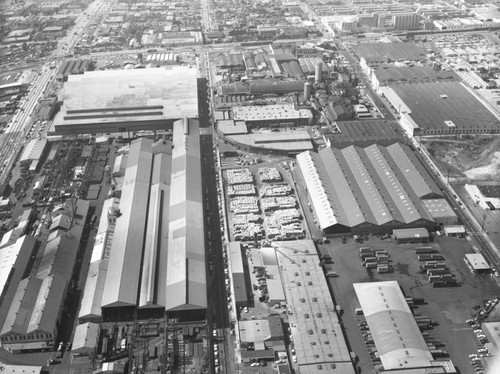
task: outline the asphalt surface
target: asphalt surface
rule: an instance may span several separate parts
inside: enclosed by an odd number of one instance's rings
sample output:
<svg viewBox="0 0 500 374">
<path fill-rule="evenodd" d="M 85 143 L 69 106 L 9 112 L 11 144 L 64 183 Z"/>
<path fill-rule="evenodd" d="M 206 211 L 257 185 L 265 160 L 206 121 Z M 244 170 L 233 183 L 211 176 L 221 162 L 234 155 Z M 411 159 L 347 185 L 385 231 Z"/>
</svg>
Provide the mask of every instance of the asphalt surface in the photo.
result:
<svg viewBox="0 0 500 374">
<path fill-rule="evenodd" d="M 210 122 L 208 88 L 206 79 L 202 78 L 199 82 L 199 116 L 201 136 L 201 146 L 203 197 L 203 202 L 205 215 L 207 254 L 207 285 L 208 307 L 207 316 L 209 336 L 209 356 L 211 372 L 215 372 L 213 344 L 219 341 L 219 362 L 227 358 L 227 352 L 224 344 L 227 340 L 223 338 L 229 328 L 228 306 L 224 280 L 224 264 L 222 252 L 222 237 L 220 228 L 221 218 L 219 214 L 217 183 L 215 175 L 217 171 L 214 158 L 213 128 Z M 217 338 L 212 332 L 216 330 Z M 226 367 L 226 365 L 221 365 L 222 369 Z"/>
</svg>

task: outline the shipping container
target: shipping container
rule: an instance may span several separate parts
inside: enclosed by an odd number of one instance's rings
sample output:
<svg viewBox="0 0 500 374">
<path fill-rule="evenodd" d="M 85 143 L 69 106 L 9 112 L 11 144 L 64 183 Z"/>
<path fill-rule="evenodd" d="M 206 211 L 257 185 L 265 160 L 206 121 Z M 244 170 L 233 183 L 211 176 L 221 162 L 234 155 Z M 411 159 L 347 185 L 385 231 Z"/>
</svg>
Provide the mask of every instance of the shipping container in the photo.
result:
<svg viewBox="0 0 500 374">
<path fill-rule="evenodd" d="M 450 273 L 449 270 L 443 269 L 428 269 L 427 271 L 427 275 L 439 275 L 448 274 Z"/>
<path fill-rule="evenodd" d="M 431 256 L 432 255 L 426 254 L 421 254 L 423 255 L 418 255 L 417 257 L 419 261 L 429 261 L 433 259 Z"/>
<path fill-rule="evenodd" d="M 430 247 L 417 247 L 416 249 L 415 247 L 415 252 L 418 254 L 432 253 L 436 253 L 437 252 L 434 248 Z"/>
</svg>

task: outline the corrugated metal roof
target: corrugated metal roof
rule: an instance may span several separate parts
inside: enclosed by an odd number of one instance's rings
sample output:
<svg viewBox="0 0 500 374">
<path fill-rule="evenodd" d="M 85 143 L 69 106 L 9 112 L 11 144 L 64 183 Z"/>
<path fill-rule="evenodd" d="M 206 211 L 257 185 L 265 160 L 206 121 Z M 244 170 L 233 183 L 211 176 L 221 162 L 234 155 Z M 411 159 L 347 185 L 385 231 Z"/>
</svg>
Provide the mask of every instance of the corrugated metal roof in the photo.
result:
<svg viewBox="0 0 500 374">
<path fill-rule="evenodd" d="M 334 213 L 329 197 L 326 192 L 326 181 L 320 177 L 319 167 L 320 163 L 318 154 L 308 151 L 297 155 L 296 159 L 299 165 L 305 181 L 309 195 L 314 205 L 319 224 L 322 229 L 329 227 L 338 223 L 345 224 L 345 220 L 342 220 L 342 216 L 338 212 Z M 332 167 L 336 167 L 333 164 Z"/>
<path fill-rule="evenodd" d="M 173 140 L 170 206 L 167 272 L 166 310 L 202 309 L 207 308 L 205 255 L 203 209 L 202 203 L 199 125 L 197 121 L 185 119 L 174 123 Z"/>
<path fill-rule="evenodd" d="M 117 220 L 109 261 L 114 265 L 108 268 L 102 306 L 136 305 L 137 301 L 141 265 L 143 250 L 143 240 L 145 232 L 145 226 L 147 209 L 146 209 L 149 193 L 152 159 L 151 146 L 153 142 L 151 139 L 141 138 L 132 142 L 130 149 L 127 166 L 123 182 L 122 193 L 120 201 L 120 209 L 121 215 Z"/>
<path fill-rule="evenodd" d="M 2 335 L 10 332 L 19 333 L 25 332 L 25 326 L 28 323 L 31 316 L 32 308 L 28 305 L 25 304 L 23 308 L 21 308 L 25 299 L 34 303 L 42 282 L 42 280 L 35 278 L 31 283 L 29 278 L 24 278 L 19 284 L 7 314 L 3 323 L 0 333 Z"/>
<path fill-rule="evenodd" d="M 26 330 L 27 333 L 38 331 L 55 332 L 60 309 L 62 306 L 66 290 L 68 283 L 66 279 L 58 275 L 52 275 L 52 276 L 44 278 L 37 297 L 30 320 Z"/>
<path fill-rule="evenodd" d="M 397 170 L 394 166 L 390 164 L 387 158 L 387 153 L 384 148 L 375 144 L 363 149 L 366 155 L 376 173 L 381 184 L 377 182 L 377 186 L 383 185 L 387 191 L 386 200 L 388 206 L 395 220 L 406 223 L 410 223 L 422 218 L 432 221 L 432 219 L 426 211 L 421 209 L 421 203 L 420 202 L 410 186 L 404 186 L 396 172 Z M 391 209 L 391 201 L 395 208 Z"/>
<path fill-rule="evenodd" d="M 325 148 L 319 152 L 319 156 L 311 152 L 306 152 L 298 155 L 297 160 L 302 172 L 322 230 L 338 223 L 351 228 L 366 222 L 379 226 L 391 222 L 410 223 L 420 220 L 434 221 L 413 189 L 413 182 L 405 178 L 399 167 L 385 147 L 375 144 L 363 148 L 351 145 L 342 149 L 330 148 Z M 421 173 L 415 173 L 415 178 L 419 177 Z M 422 184 L 416 180 L 415 185 Z"/>
<path fill-rule="evenodd" d="M 404 147 L 399 143 L 394 143 L 386 148 L 393 160 L 397 165 L 402 174 L 406 180 L 407 183 L 411 185 L 413 189 L 419 198 L 427 198 L 431 196 L 442 196 L 442 192 L 429 174 L 408 147 Z"/>
<path fill-rule="evenodd" d="M 72 345 L 72 353 L 89 353 L 93 352 L 97 346 L 99 334 L 99 324 L 89 322 L 77 326 L 74 335 Z"/>
<path fill-rule="evenodd" d="M 20 238 L 13 244 L 0 249 L 0 294 L 4 295 L 4 288 L 13 269 L 23 273 L 35 244 L 35 239 L 31 236 L 27 235 Z M 11 278 L 11 284 L 16 284 L 19 282 L 20 278 L 16 280 L 16 276 L 13 281 Z M 22 274 L 18 275 L 22 277 Z M 12 283 L 14 281 L 17 283 Z"/>
<path fill-rule="evenodd" d="M 139 306 L 158 305 L 165 306 L 165 294 L 168 241 L 169 204 L 171 169 L 171 143 L 168 142 L 162 153 L 158 153 L 153 156 L 153 166 L 147 222 L 148 229 L 146 233 L 142 274 L 140 295 L 139 300 Z"/>
<path fill-rule="evenodd" d="M 393 220 L 394 218 L 390 208 L 382 195 L 382 191 L 380 189 L 380 185 L 373 180 L 373 173 L 363 154 L 363 150 L 353 146 L 350 146 L 339 151 L 334 149 L 334 154 L 341 153 L 345 160 L 344 165 L 351 174 L 360 189 L 368 208 L 363 210 L 371 213 L 371 215 L 375 220 L 370 222 L 381 226 L 382 225 Z M 337 187 L 337 183 L 335 183 L 335 187 Z"/>
<path fill-rule="evenodd" d="M 379 282 L 358 283 L 353 285 L 378 351 L 385 370 L 408 368 L 431 367 L 433 358 L 416 323 L 396 280 L 395 281 Z"/>
<path fill-rule="evenodd" d="M 108 265 L 108 259 L 94 261 L 90 264 L 87 276 L 78 316 L 79 320 L 84 321 L 82 320 L 97 319 L 102 315 L 101 309 L 102 297 L 104 290 Z"/>
</svg>

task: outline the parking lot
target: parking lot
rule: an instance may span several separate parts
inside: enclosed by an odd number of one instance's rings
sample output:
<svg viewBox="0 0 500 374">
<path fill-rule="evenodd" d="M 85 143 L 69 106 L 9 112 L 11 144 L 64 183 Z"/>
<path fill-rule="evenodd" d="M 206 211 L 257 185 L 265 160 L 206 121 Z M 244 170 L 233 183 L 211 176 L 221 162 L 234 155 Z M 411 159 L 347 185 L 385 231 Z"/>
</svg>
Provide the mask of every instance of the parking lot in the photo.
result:
<svg viewBox="0 0 500 374">
<path fill-rule="evenodd" d="M 413 244 L 398 245 L 391 239 L 384 240 L 372 235 L 363 243 L 357 243 L 351 238 L 347 238 L 347 243 L 343 244 L 341 239 L 332 239 L 329 245 L 320 245 L 321 254 L 329 254 L 335 263 L 331 266 L 340 277 L 328 278 L 336 301 L 344 310 L 343 323 L 352 350 L 359 356 L 362 373 L 373 373 L 373 363 L 369 354 L 369 348 L 365 342 L 358 324 L 364 321 L 363 317 L 355 314 L 355 309 L 360 306 L 352 284 L 359 282 L 396 280 L 404 291 L 407 297 L 424 298 L 426 304 L 417 306 L 414 315 L 427 316 L 437 325 L 426 331 L 430 337 L 446 343 L 441 349 L 447 351 L 455 365 L 464 373 L 474 372 L 468 355 L 476 352 L 480 346 L 471 328 L 465 321 L 472 316 L 474 304 L 482 304 L 484 300 L 498 294 L 498 287 L 495 280 L 488 275 L 477 276 L 470 272 L 463 260 L 465 253 L 473 253 L 472 247 L 466 239 L 439 237 L 433 242 L 424 246 L 431 246 L 444 256 L 446 265 L 460 285 L 459 287 L 435 288 L 430 284 L 427 275 L 419 272 L 419 266 L 423 264 L 418 261 L 414 248 L 423 245 Z M 389 254 L 394 272 L 380 274 L 375 270 L 368 270 L 362 266 L 359 254 L 359 248 L 364 246 L 386 250 Z"/>
</svg>

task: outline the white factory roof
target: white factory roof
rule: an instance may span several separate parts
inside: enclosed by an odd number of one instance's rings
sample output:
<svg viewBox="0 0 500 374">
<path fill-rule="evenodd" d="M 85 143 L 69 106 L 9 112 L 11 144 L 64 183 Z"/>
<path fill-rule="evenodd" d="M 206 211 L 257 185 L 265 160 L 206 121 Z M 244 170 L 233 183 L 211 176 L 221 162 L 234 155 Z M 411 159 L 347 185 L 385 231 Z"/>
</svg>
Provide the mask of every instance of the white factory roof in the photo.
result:
<svg viewBox="0 0 500 374">
<path fill-rule="evenodd" d="M 167 297 L 167 310 L 205 309 L 207 305 L 204 233 L 200 151 L 199 125 L 197 120 L 183 119 L 174 123 L 173 138 L 171 187 L 168 244 Z"/>
<path fill-rule="evenodd" d="M 54 122 L 56 128 L 61 124 L 76 126 L 90 124 L 96 127 L 109 123 L 129 123 L 147 121 L 157 121 L 198 116 L 197 79 L 197 70 L 186 66 L 170 66 L 161 68 L 88 71 L 83 74 L 69 76 L 62 94 L 63 107 Z"/>
<path fill-rule="evenodd" d="M 91 320 L 98 320 L 102 315 L 101 308 L 102 298 L 104 290 L 108 265 L 108 259 L 95 261 L 90 263 L 85 285 L 79 311 L 78 317 L 80 321 Z"/>
<path fill-rule="evenodd" d="M 466 232 L 465 226 L 463 225 L 445 225 L 443 229 L 445 235 L 454 234 L 465 234 Z"/>
<path fill-rule="evenodd" d="M 225 119 L 223 120 L 218 120 L 217 123 L 217 130 L 226 135 L 247 134 L 248 130 L 246 125 L 244 121 L 237 121 L 229 119 Z"/>
<path fill-rule="evenodd" d="M 0 367 L 0 372 L 3 374 L 38 374 L 42 373 L 43 366 L 19 365 L 10 365 L 4 364 L 2 363 Z"/>
<path fill-rule="evenodd" d="M 88 323 L 81 324 L 76 327 L 73 339 L 72 346 L 72 353 L 93 353 L 97 346 L 99 335 L 99 324 L 97 323 L 88 322 Z"/>
<path fill-rule="evenodd" d="M 48 141 L 44 137 L 44 139 L 37 140 L 39 139 L 32 139 L 26 146 L 20 158 L 20 162 L 22 162 L 30 160 L 36 160 L 40 158 L 43 152 L 44 151 Z"/>
<path fill-rule="evenodd" d="M 475 271 L 476 270 L 487 270 L 491 268 L 489 264 L 487 262 L 482 254 L 478 253 L 475 253 L 471 254 L 466 254 L 465 256 L 468 261 Z"/>
<path fill-rule="evenodd" d="M 140 277 L 143 240 L 145 232 L 146 210 L 149 193 L 151 165 L 152 161 L 151 145 L 153 141 L 151 139 L 141 138 L 132 142 L 130 149 L 126 172 L 124 177 L 120 205 L 121 216 L 117 218 L 112 246 L 109 260 L 112 265 L 108 269 L 102 303 L 103 307 L 131 305 L 136 305 Z"/>
<path fill-rule="evenodd" d="M 32 236 L 25 235 L 12 244 L 0 249 L 0 294 L 4 294 L 4 288 L 11 274 L 11 270 L 15 268 L 16 264 L 22 267 L 19 271 L 23 272 L 31 255 L 35 242 L 35 240 Z"/>
<path fill-rule="evenodd" d="M 233 119 L 236 121 L 240 120 L 249 121 L 258 121 L 281 120 L 306 119 L 312 118 L 312 113 L 306 109 L 295 109 L 293 105 L 287 104 L 274 104 L 272 105 L 260 105 L 238 106 L 233 107 Z"/>
<path fill-rule="evenodd" d="M 396 280 L 395 281 L 377 282 L 357 283 L 353 285 L 381 360 L 384 370 L 422 368 L 432 366 L 433 357 L 429 350 Z"/>
</svg>

